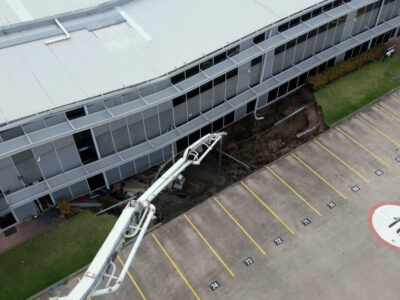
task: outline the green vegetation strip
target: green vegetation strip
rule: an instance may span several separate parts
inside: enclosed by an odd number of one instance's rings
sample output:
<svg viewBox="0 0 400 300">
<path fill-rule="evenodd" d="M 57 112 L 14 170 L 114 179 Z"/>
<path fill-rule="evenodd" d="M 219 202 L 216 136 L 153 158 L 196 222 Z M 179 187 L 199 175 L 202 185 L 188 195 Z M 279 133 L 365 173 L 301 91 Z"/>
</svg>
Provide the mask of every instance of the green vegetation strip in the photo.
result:
<svg viewBox="0 0 400 300">
<path fill-rule="evenodd" d="M 20 299 L 25 299 L 53 284 L 86 265 L 90 262 L 102 244 L 117 219 L 110 215 L 95 216 L 88 212 L 82 211 L 54 228 L 41 234 L 35 238 L 20 245 L 1 255 L 0 256 L 0 298 L 9 300 Z"/>
<path fill-rule="evenodd" d="M 316 100 L 322 107 L 324 114 L 326 124 L 331 125 L 374 100 L 400 85 L 400 81 L 393 80 L 393 75 L 400 77 L 400 57 L 391 57 L 384 61 L 380 60 L 365 66 L 358 70 L 353 72 L 326 86 L 315 93 Z"/>
</svg>

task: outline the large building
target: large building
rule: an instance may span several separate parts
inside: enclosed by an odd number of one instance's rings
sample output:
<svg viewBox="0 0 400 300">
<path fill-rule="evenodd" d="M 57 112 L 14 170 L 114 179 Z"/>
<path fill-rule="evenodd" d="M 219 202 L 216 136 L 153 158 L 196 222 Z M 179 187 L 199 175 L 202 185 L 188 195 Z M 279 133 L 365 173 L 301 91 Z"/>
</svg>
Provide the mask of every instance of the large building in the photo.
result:
<svg viewBox="0 0 400 300">
<path fill-rule="evenodd" d="M 400 20 L 400 0 L 325 0 L 213 0 L 101 0 L 53 1 L 6 0 L 0 2 L 0 229 L 4 230 L 53 206 L 58 198 L 72 199 L 114 183 L 166 160 L 206 133 L 217 131 L 295 90 L 304 84 L 307 78 L 337 63 L 360 53 L 399 34 Z"/>
</svg>

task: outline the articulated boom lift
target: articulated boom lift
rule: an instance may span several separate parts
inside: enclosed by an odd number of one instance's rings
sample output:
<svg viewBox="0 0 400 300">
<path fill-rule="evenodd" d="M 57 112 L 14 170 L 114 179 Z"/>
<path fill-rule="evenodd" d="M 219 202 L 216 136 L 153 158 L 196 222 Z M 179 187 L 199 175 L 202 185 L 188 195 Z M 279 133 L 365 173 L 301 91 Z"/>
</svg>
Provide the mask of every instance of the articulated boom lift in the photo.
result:
<svg viewBox="0 0 400 300">
<path fill-rule="evenodd" d="M 149 224 L 155 212 L 155 207 L 150 203 L 167 185 L 173 181 L 190 165 L 199 165 L 204 158 L 221 139 L 225 132 L 206 135 L 188 147 L 184 152 L 183 156 L 156 181 L 136 200 L 130 200 L 90 265 L 80 281 L 67 296 L 58 298 L 51 298 L 54 300 L 83 300 L 90 297 L 108 294 L 116 291 L 121 285 L 124 279 L 145 234 Z M 137 236 L 134 245 L 131 250 L 124 266 L 118 277 L 115 274 L 116 268 L 114 261 L 116 257 L 121 249 L 126 238 L 131 238 Z M 98 287 L 103 283 L 103 287 Z"/>
</svg>

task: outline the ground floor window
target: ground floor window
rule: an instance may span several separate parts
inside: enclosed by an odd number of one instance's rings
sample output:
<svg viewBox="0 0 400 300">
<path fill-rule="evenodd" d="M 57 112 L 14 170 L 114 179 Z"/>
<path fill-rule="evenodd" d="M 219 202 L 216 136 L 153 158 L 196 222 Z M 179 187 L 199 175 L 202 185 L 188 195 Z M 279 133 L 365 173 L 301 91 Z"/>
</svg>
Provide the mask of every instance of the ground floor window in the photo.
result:
<svg viewBox="0 0 400 300">
<path fill-rule="evenodd" d="M 15 218 L 11 212 L 8 213 L 4 215 L 0 216 L 0 228 L 3 229 L 7 228 L 7 227 L 11 226 L 16 223 L 16 219 Z"/>
</svg>

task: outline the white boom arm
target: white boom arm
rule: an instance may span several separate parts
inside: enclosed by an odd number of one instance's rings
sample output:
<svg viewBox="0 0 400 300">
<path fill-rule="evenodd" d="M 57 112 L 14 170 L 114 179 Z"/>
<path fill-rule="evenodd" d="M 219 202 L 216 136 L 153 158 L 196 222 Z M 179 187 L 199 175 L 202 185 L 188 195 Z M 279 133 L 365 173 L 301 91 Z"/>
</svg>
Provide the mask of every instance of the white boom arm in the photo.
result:
<svg viewBox="0 0 400 300">
<path fill-rule="evenodd" d="M 221 139 L 225 132 L 206 135 L 188 147 L 184 152 L 183 156 L 172 166 L 137 199 L 129 201 L 106 239 L 80 281 L 67 296 L 59 298 L 51 298 L 54 300 L 84 300 L 91 296 L 97 296 L 111 293 L 116 291 L 121 285 L 133 260 L 139 246 L 146 232 L 148 226 L 155 212 L 155 207 L 150 203 L 166 186 L 174 180 L 190 165 L 199 165 L 204 158 Z M 130 238 L 138 235 L 123 268 L 118 277 L 114 275 L 116 268 L 114 262 L 115 259 L 121 249 L 126 238 Z M 108 277 L 105 287 L 97 289 L 98 287 Z"/>
</svg>

